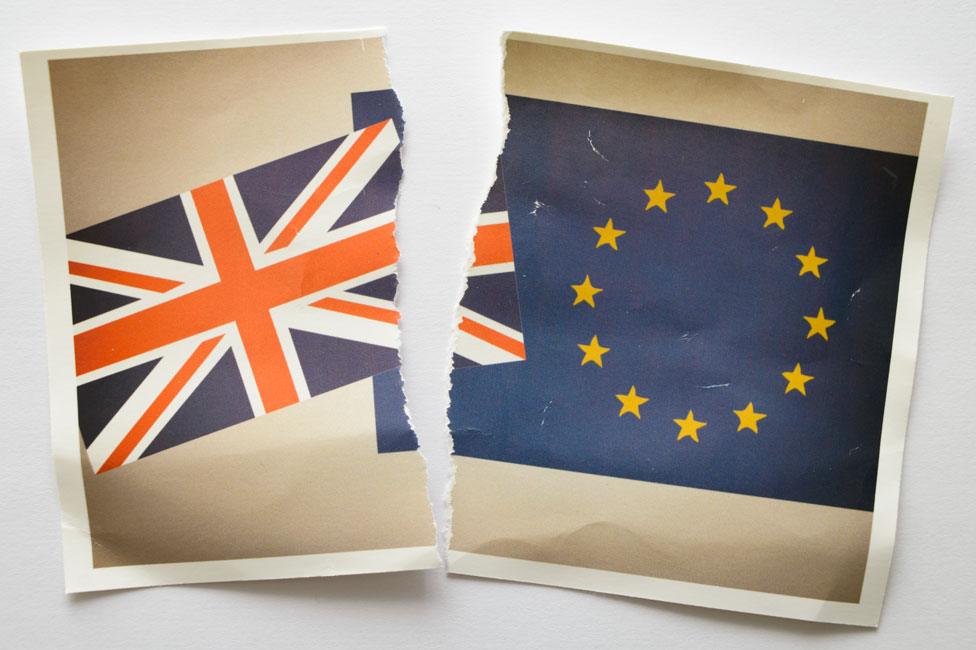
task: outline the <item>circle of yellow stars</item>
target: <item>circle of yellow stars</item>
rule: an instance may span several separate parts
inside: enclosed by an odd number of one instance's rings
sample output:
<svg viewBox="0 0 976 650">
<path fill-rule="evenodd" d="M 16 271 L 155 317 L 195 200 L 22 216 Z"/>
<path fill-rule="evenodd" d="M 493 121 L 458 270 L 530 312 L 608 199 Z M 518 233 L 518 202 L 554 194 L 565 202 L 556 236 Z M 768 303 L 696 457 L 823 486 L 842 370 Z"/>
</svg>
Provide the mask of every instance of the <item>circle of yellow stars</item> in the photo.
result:
<svg viewBox="0 0 976 650">
<path fill-rule="evenodd" d="M 592 227 L 598 237 L 594 248 L 620 251 L 620 240 L 628 232 L 618 227 L 612 218 L 608 218 L 605 224 Z M 641 420 L 641 407 L 650 402 L 650 397 L 642 395 L 634 384 L 627 392 L 614 395 L 620 404 L 618 417 L 631 416 Z M 782 206 L 781 198 L 776 196 L 769 205 L 759 207 L 765 218 L 762 228 L 774 227 L 784 232 L 794 211 Z M 597 309 L 597 297 L 604 289 L 593 284 L 590 274 L 586 274 L 580 283 L 569 285 L 574 293 L 572 306 L 586 305 L 591 309 Z M 659 210 L 663 215 L 668 213 L 668 201 L 677 196 L 676 192 L 667 191 L 663 179 L 658 179 L 655 187 L 643 189 L 647 199 L 644 212 Z M 676 441 L 687 439 L 696 444 L 700 443 L 699 432 L 707 426 L 708 422 L 697 420 L 693 410 L 689 409 L 684 418 L 672 418 L 678 429 Z M 746 430 L 758 435 L 761 421 L 767 417 L 766 413 L 757 411 L 753 402 L 748 402 L 744 407 L 731 411 L 738 420 L 737 433 Z M 576 344 L 582 353 L 581 366 L 591 365 L 604 368 L 604 356 L 612 349 L 600 343 L 598 335 L 593 334 L 589 342 Z M 738 188 L 728 181 L 721 171 L 714 181 L 703 181 L 708 191 L 705 203 L 720 202 L 726 206 L 730 205 L 730 193 Z M 821 267 L 830 260 L 819 255 L 812 244 L 807 252 L 794 255 L 800 264 L 799 276 L 809 275 L 817 281 L 821 278 Z M 781 373 L 786 382 L 784 394 L 796 393 L 801 396 L 807 396 L 807 384 L 816 378 L 804 373 L 798 361 L 792 369 Z M 821 306 L 816 315 L 802 317 L 810 327 L 805 338 L 819 337 L 829 342 L 829 328 L 835 325 L 836 321 L 825 317 L 824 310 Z"/>
</svg>

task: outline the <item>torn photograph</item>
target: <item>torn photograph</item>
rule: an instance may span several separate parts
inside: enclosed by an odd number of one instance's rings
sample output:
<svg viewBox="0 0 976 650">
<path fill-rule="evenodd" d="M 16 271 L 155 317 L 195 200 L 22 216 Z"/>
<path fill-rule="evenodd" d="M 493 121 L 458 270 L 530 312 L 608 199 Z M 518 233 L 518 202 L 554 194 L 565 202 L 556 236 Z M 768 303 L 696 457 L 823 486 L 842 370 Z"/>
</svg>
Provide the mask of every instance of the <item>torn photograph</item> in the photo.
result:
<svg viewBox="0 0 976 650">
<path fill-rule="evenodd" d="M 916 357 L 927 245 L 951 107 L 949 98 L 545 36 L 510 34 L 505 42 L 504 82 L 509 128 L 494 183 L 480 214 L 467 286 L 460 304 L 449 415 L 456 463 L 449 569 L 454 573 L 530 582 L 799 619 L 877 626 L 894 543 L 902 457 Z"/>
<path fill-rule="evenodd" d="M 423 461 L 406 415 L 399 367 L 395 224 L 403 121 L 386 69 L 382 30 L 359 32 L 37 52 L 22 55 L 43 257 L 53 449 L 61 502 L 66 591 L 72 592 L 190 582 L 299 577 L 422 569 L 439 566 Z"/>
</svg>

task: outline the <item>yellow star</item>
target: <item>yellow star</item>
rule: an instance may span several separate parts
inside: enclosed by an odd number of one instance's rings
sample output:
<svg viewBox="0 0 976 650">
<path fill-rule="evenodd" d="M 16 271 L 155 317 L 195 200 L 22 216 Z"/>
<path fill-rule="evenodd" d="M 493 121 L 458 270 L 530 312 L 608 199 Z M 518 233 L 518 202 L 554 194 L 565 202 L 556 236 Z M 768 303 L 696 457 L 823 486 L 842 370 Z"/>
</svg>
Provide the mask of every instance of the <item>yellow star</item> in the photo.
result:
<svg viewBox="0 0 976 650">
<path fill-rule="evenodd" d="M 777 197 L 772 206 L 760 206 L 767 217 L 763 227 L 767 227 L 773 224 L 777 225 L 781 230 L 785 230 L 784 218 L 793 212 L 782 208 L 779 197 Z"/>
<path fill-rule="evenodd" d="M 664 190 L 662 181 L 660 179 L 657 185 L 654 189 L 644 189 L 645 194 L 648 196 L 648 202 L 645 208 L 645 212 L 655 207 L 661 208 L 662 212 L 667 213 L 666 201 L 676 194 Z"/>
<path fill-rule="evenodd" d="M 758 434 L 758 429 L 757 425 L 758 421 L 768 416 L 765 414 L 754 411 L 753 403 L 751 401 L 744 409 L 738 410 L 733 409 L 734 414 L 739 418 L 739 425 L 736 432 L 749 429 Z"/>
<path fill-rule="evenodd" d="M 807 340 L 818 333 L 824 340 L 828 340 L 827 329 L 835 324 L 837 321 L 825 318 L 823 309 L 821 306 L 816 317 L 804 316 L 804 320 L 808 322 L 810 326 L 810 330 L 807 335 Z"/>
<path fill-rule="evenodd" d="M 787 386 L 783 394 L 787 394 L 792 390 L 796 390 L 805 396 L 806 395 L 805 384 L 815 377 L 803 374 L 799 363 L 797 363 L 793 371 L 782 372 L 782 376 L 788 380 Z"/>
<path fill-rule="evenodd" d="M 584 281 L 580 284 L 570 286 L 577 293 L 573 304 L 574 306 L 582 302 L 584 302 L 595 308 L 595 304 L 593 297 L 598 293 L 602 292 L 604 289 L 595 287 L 591 284 L 589 276 L 586 274 Z"/>
<path fill-rule="evenodd" d="M 639 407 L 650 399 L 640 396 L 636 392 L 636 388 L 632 385 L 627 394 L 617 394 L 616 397 L 622 404 L 618 416 L 621 417 L 626 413 L 630 413 L 640 420 L 640 414 Z"/>
<path fill-rule="evenodd" d="M 672 420 L 681 427 L 676 440 L 680 440 L 686 437 L 690 437 L 695 443 L 699 443 L 698 433 L 698 429 L 706 426 L 707 422 L 699 422 L 694 419 L 693 411 L 689 410 L 688 414 L 685 419 L 676 419 Z"/>
<path fill-rule="evenodd" d="M 609 351 L 611 348 L 603 347 L 599 344 L 598 337 L 594 335 L 588 345 L 582 344 L 578 344 L 579 349 L 585 353 L 580 365 L 584 365 L 590 361 L 602 368 L 602 355 Z"/>
<path fill-rule="evenodd" d="M 596 246 L 598 248 L 604 245 L 608 245 L 614 250 L 618 250 L 617 238 L 623 235 L 626 231 L 614 228 L 612 219 L 608 219 L 606 225 L 602 227 L 594 227 L 593 230 L 597 232 L 600 236 Z"/>
<path fill-rule="evenodd" d="M 821 278 L 819 267 L 828 261 L 828 258 L 817 257 L 815 249 L 812 245 L 807 255 L 798 254 L 795 256 L 802 264 L 799 274 L 801 276 L 808 272 L 812 274 L 817 278 Z"/>
<path fill-rule="evenodd" d="M 724 174 L 720 173 L 717 179 L 713 182 L 706 181 L 704 184 L 709 188 L 710 194 L 706 202 L 709 203 L 715 200 L 721 200 L 725 205 L 729 205 L 728 192 L 735 190 L 737 186 L 725 183 Z"/>
</svg>

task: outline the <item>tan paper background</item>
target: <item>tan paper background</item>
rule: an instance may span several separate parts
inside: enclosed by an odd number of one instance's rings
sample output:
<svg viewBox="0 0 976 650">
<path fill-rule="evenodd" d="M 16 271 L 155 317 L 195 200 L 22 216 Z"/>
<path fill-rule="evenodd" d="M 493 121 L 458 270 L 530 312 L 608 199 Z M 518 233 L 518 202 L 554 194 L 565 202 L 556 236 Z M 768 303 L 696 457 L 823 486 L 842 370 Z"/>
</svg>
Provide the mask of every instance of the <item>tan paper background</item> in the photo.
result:
<svg viewBox="0 0 976 650">
<path fill-rule="evenodd" d="M 748 130 L 918 156 L 926 109 L 925 103 L 810 84 L 628 56 L 518 40 L 508 40 L 505 63 L 505 89 L 508 94 Z"/>
<path fill-rule="evenodd" d="M 433 545 L 433 528 L 425 488 L 423 459 L 416 452 L 377 454 L 370 380 L 364 380 L 298 404 L 231 427 L 97 476 L 86 461 L 83 467 L 95 567 L 280 556 Z"/>
<path fill-rule="evenodd" d="M 858 602 L 870 537 L 872 513 L 836 508 L 470 458 L 457 457 L 457 481 L 455 485 L 452 550 L 583 567 L 690 582 L 844 602 Z"/>
<path fill-rule="evenodd" d="M 211 181 L 343 135 L 353 130 L 350 93 L 390 88 L 381 38 L 53 60 L 50 68 L 65 216 L 69 233 Z"/>
</svg>

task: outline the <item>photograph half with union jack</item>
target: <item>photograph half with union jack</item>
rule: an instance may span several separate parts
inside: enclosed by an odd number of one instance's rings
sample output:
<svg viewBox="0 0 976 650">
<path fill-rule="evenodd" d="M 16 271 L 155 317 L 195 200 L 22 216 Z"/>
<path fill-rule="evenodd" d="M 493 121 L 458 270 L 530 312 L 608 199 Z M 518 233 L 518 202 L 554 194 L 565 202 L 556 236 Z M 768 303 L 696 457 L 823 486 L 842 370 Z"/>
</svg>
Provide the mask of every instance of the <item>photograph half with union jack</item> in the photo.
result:
<svg viewBox="0 0 976 650">
<path fill-rule="evenodd" d="M 427 569 L 439 564 L 423 459 L 406 413 L 399 358 L 395 213 L 401 175 L 402 110 L 386 68 L 382 29 L 344 32 L 27 53 L 23 56 L 45 274 L 52 439 L 61 503 L 66 592 L 76 592 L 194 582 L 303 577 Z"/>
<path fill-rule="evenodd" d="M 511 557 L 848 603 L 860 602 L 876 501 L 904 249 L 926 104 L 863 95 L 662 61 L 644 53 L 630 57 L 543 36 L 509 39 L 505 69 L 509 130 L 495 185 L 477 227 L 474 262 L 462 304 L 449 413 L 458 468 L 454 537 L 461 572 L 540 580 L 547 573 L 472 557 Z M 856 124 L 869 114 L 908 133 L 900 140 Z M 794 531 L 801 520 L 810 532 L 801 542 Z M 809 102 L 819 117 L 797 117 Z"/>
</svg>

